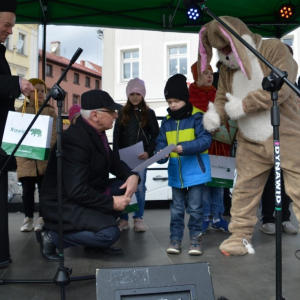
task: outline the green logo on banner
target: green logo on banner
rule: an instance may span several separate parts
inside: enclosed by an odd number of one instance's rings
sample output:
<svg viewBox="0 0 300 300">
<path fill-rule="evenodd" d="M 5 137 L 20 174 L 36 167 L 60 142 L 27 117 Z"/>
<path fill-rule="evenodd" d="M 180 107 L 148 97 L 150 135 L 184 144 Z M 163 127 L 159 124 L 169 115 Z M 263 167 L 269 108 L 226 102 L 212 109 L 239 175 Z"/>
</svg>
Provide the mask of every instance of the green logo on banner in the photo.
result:
<svg viewBox="0 0 300 300">
<path fill-rule="evenodd" d="M 35 137 L 37 134 L 37 137 L 41 137 L 42 135 L 42 131 L 40 129 L 34 128 L 32 129 L 30 129 L 31 135 Z"/>
</svg>

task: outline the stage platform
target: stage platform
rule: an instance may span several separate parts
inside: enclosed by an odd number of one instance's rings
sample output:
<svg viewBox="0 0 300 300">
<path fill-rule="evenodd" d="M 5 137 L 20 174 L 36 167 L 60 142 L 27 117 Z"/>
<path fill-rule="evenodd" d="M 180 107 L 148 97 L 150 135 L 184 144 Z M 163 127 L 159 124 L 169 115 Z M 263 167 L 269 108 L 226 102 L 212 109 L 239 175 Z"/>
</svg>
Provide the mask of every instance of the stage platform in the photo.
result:
<svg viewBox="0 0 300 300">
<path fill-rule="evenodd" d="M 99 253 L 89 252 L 80 247 L 65 249 L 65 267 L 72 268 L 71 278 L 96 274 L 96 269 L 107 268 L 130 268 L 202 262 L 209 263 L 215 299 L 223 296 L 230 300 L 276 300 L 275 236 L 267 235 L 260 231 L 258 222 L 254 229 L 253 244 L 256 254 L 239 257 L 226 256 L 221 253 L 218 246 L 229 234 L 210 230 L 203 237 L 202 247 L 204 252 L 202 256 L 188 256 L 188 247 L 189 239 L 186 228 L 181 255 L 167 255 L 166 250 L 169 243 L 169 227 L 170 213 L 168 209 L 146 209 L 144 220 L 148 230 L 144 233 L 137 233 L 132 229 L 122 232 L 121 238 L 116 245 L 125 249 L 125 254 L 118 256 L 111 256 Z M 52 280 L 58 269 L 58 263 L 51 263 L 44 261 L 41 257 L 39 247 L 36 241 L 34 232 L 26 233 L 19 232 L 24 217 L 23 213 L 9 213 L 10 246 L 13 263 L 6 269 L 0 269 L 0 278 L 5 279 L 40 279 Z M 299 300 L 300 290 L 300 260 L 296 257 L 295 252 L 300 249 L 300 234 L 290 235 L 282 232 L 282 296 L 287 300 Z M 52 283 L 42 284 L 5 284 L 0 286 L 0 300 L 61 300 L 60 288 Z M 77 282 L 73 281 L 65 287 L 66 299 L 71 300 L 96 300 L 96 280 L 91 280 Z M 292 224 L 298 224 L 293 214 L 292 214 Z M 187 264 L 186 272 L 190 272 Z"/>
</svg>

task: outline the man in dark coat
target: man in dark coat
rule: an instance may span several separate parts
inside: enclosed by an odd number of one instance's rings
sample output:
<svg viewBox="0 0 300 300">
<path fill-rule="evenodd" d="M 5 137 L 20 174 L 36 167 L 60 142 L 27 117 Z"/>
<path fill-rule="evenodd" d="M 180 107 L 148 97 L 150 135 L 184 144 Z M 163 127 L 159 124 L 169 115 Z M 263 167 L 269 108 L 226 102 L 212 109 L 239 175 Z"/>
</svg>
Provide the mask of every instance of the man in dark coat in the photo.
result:
<svg viewBox="0 0 300 300">
<path fill-rule="evenodd" d="M 99 90 L 92 90 L 82 94 L 81 101 L 81 116 L 77 119 L 75 124 L 70 126 L 64 133 L 62 137 L 62 185 L 64 248 L 75 246 L 94 247 L 113 253 L 116 248 L 109 247 L 119 239 L 120 233 L 116 219 L 130 202 L 133 194 L 137 189 L 139 178 L 137 174 L 131 171 L 129 167 L 115 155 L 109 147 L 105 131 L 112 128 L 114 122 L 118 115 L 117 111 L 123 106 L 114 102 L 107 92 Z M 40 233 L 41 249 L 42 257 L 48 261 L 56 261 L 58 256 L 55 248 L 58 248 L 58 200 L 57 189 L 58 177 L 57 171 L 56 144 L 51 152 L 41 190 L 40 198 L 46 230 Z M 109 173 L 117 177 L 109 180 Z"/>
<path fill-rule="evenodd" d="M 1 146 L 8 111 L 14 111 L 14 102 L 16 97 L 17 99 L 22 92 L 26 97 L 35 90 L 31 83 L 24 79 L 22 79 L 18 76 L 12 76 L 9 65 L 5 57 L 6 48 L 3 44 L 9 35 L 12 34 L 12 27 L 14 26 L 16 17 L 15 15 L 16 5 L 16 0 L 0 1 L 0 144 Z M 12 158 L 3 171 L 2 168 L 7 158 L 6 154 L 0 147 L 0 170 L 2 170 L 0 177 L 0 238 L 1 242 L 0 251 L 0 267 L 7 267 L 11 262 L 9 247 L 8 226 L 8 207 L 7 203 L 8 187 L 8 180 L 7 171 L 16 169 L 16 162 L 14 158 Z"/>
</svg>

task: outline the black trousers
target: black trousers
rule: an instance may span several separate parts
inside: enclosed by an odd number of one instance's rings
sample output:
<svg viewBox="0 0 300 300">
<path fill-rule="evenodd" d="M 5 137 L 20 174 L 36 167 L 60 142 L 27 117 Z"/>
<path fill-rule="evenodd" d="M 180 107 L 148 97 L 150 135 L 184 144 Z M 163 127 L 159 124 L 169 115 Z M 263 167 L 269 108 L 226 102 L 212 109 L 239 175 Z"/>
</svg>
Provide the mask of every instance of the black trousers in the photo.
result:
<svg viewBox="0 0 300 300">
<path fill-rule="evenodd" d="M 3 171 L 2 175 L 0 177 L 0 242 L 0 262 L 2 262 L 6 261 L 10 259 L 9 243 L 8 226 L 8 175 L 7 171 Z"/>
<path fill-rule="evenodd" d="M 270 173 L 269 177 L 267 181 L 262 195 L 261 204 L 262 209 L 261 210 L 262 218 L 261 216 L 262 222 L 263 224 L 270 223 L 275 223 L 274 210 L 275 212 L 275 186 L 274 169 L 272 169 Z M 282 182 L 281 186 L 282 208 L 282 222 L 289 221 L 290 221 L 290 216 L 291 214 L 289 209 L 289 205 L 291 201 L 290 197 L 285 193 L 285 189 L 284 180 L 281 171 L 281 176 Z"/>
<path fill-rule="evenodd" d="M 103 248 L 108 247 L 114 244 L 120 237 L 120 231 L 117 225 L 113 226 L 104 228 L 97 232 L 87 231 L 79 231 L 65 232 L 63 236 L 63 249 L 76 246 L 91 247 Z M 124 184 L 125 181 L 114 178 L 113 179 L 109 179 L 109 183 L 111 191 L 111 196 L 120 196 L 125 194 L 126 189 L 119 189 L 120 186 Z M 51 236 L 54 244 L 58 249 L 59 246 L 59 234 L 53 231 L 50 231 Z M 114 217 L 116 219 L 120 217 L 121 213 L 120 211 L 113 211 L 112 214 Z"/>
<path fill-rule="evenodd" d="M 41 187 L 43 176 L 37 176 L 35 177 L 23 177 L 18 180 L 22 183 L 23 193 L 22 197 L 23 201 L 23 206 L 25 217 L 33 218 L 34 210 L 34 202 L 35 186 L 37 183 L 39 192 Z M 39 216 L 42 217 L 41 207 L 40 205 L 39 212 Z"/>
</svg>

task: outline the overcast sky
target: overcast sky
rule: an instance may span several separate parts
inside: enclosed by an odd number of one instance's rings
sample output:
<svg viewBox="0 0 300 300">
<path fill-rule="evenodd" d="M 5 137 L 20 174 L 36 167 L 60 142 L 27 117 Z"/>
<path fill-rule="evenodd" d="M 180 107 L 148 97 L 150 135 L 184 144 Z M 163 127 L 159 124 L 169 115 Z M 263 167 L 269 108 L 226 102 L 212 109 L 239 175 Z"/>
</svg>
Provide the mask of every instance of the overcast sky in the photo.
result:
<svg viewBox="0 0 300 300">
<path fill-rule="evenodd" d="M 90 61 L 101 66 L 102 64 L 102 41 L 98 38 L 97 31 L 101 27 L 91 27 L 69 26 L 61 26 L 47 25 L 46 50 L 48 52 L 50 52 L 50 43 L 58 40 L 61 44 L 61 50 L 60 55 L 68 59 L 71 59 L 73 55 L 79 47 L 83 49 L 83 51 L 79 57 L 77 63 L 81 60 L 85 60 Z M 42 49 L 43 37 L 42 39 L 43 31 L 43 26 L 39 25 L 39 49 Z"/>
</svg>

